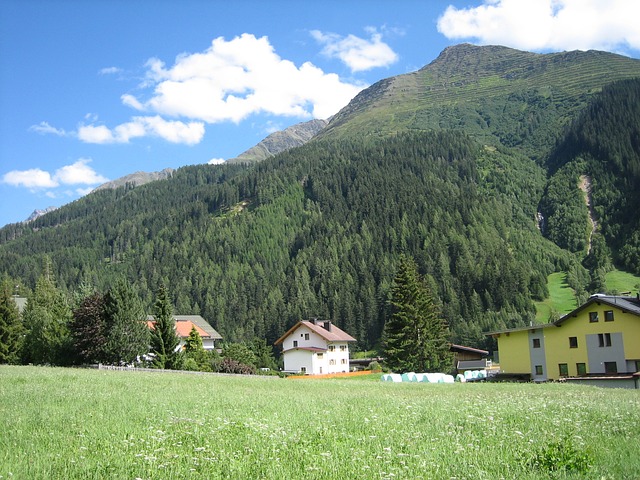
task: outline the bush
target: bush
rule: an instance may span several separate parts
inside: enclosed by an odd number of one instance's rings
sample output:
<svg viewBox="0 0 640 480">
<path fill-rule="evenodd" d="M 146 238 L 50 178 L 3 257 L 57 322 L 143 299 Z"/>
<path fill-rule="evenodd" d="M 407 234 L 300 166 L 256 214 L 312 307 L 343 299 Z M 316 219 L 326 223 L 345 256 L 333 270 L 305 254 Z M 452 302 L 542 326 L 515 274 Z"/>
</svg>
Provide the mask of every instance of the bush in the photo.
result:
<svg viewBox="0 0 640 480">
<path fill-rule="evenodd" d="M 559 440 L 546 445 L 539 450 L 530 461 L 531 466 L 540 470 L 551 472 L 557 472 L 561 471 L 581 474 L 585 474 L 592 465 L 592 461 L 590 453 L 581 446 L 575 446 L 571 438 L 567 436 Z"/>
<path fill-rule="evenodd" d="M 217 372 L 222 373 L 237 374 L 241 374 L 248 375 L 255 374 L 255 367 L 251 365 L 247 365 L 239 362 L 231 358 L 225 357 L 217 366 Z"/>
</svg>

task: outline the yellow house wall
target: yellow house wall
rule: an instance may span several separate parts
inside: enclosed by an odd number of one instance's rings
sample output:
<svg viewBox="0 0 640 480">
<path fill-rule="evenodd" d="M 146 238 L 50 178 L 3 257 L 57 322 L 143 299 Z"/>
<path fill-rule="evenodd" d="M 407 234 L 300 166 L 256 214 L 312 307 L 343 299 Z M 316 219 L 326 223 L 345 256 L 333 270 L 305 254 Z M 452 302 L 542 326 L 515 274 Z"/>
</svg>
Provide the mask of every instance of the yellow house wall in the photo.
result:
<svg viewBox="0 0 640 480">
<path fill-rule="evenodd" d="M 549 373 L 549 378 L 559 379 L 559 363 L 567 363 L 569 376 L 577 376 L 577 363 L 584 363 L 587 367 L 587 373 L 591 373 L 588 366 L 588 355 L 586 341 L 586 335 L 606 333 L 622 333 L 624 348 L 624 358 L 629 359 L 640 359 L 640 318 L 636 315 L 625 313 L 619 308 L 606 304 L 593 303 L 580 312 L 575 318 L 569 318 L 558 327 L 549 327 L 544 330 L 545 336 L 546 357 Z M 578 337 L 578 348 L 569 348 L 569 337 Z M 614 321 L 605 322 L 605 311 L 614 311 Z M 598 312 L 598 322 L 590 322 L 589 317 L 590 312 Z"/>
<path fill-rule="evenodd" d="M 505 373 L 531 373 L 531 367 L 528 336 L 528 331 L 519 331 L 517 332 L 503 333 L 497 338 L 500 364 L 500 370 Z"/>
</svg>

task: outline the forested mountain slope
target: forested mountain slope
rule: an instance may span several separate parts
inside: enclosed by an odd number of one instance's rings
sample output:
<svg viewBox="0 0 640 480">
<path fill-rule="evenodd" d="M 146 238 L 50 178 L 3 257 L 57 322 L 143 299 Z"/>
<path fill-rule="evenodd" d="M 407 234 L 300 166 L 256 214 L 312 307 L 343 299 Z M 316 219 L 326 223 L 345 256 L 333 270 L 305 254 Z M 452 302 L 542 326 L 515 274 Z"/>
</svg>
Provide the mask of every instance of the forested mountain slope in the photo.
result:
<svg viewBox="0 0 640 480">
<path fill-rule="evenodd" d="M 629 103 L 635 82 L 623 82 L 601 90 L 611 79 L 640 76 L 639 61 L 600 52 L 536 55 L 498 47 L 462 46 L 446 50 L 437 60 L 417 73 L 386 80 L 362 93 L 332 121 L 323 134 L 308 143 L 252 165 L 204 165 L 180 168 L 168 179 L 145 185 L 96 192 L 25 225 L 10 225 L 0 230 L 0 271 L 32 287 L 41 272 L 44 256 L 50 256 L 60 285 L 72 290 L 85 281 L 103 289 L 122 273 L 136 284 L 150 306 L 153 291 L 161 279 L 168 285 L 178 314 L 201 313 L 227 340 L 248 340 L 257 335 L 272 341 L 296 321 L 313 316 L 328 318 L 359 339 L 359 348 L 374 347 L 380 339 L 391 282 L 401 253 L 412 255 L 435 289 L 457 342 L 483 346 L 482 331 L 527 324 L 535 318 L 532 300 L 546 297 L 546 276 L 555 271 L 570 271 L 573 284 L 586 291 L 593 286 L 592 274 L 608 260 L 622 260 L 633 243 L 634 228 L 624 229 L 617 212 L 636 225 L 640 214 L 627 203 L 602 216 L 603 247 L 596 266 L 581 248 L 569 249 L 545 230 L 546 236 L 566 248 L 561 248 L 543 236 L 536 219 L 539 209 L 549 207 L 550 184 L 574 156 L 593 156 L 589 169 L 579 171 L 598 180 L 604 170 L 615 180 L 620 172 L 634 172 L 639 146 L 633 135 L 620 154 L 616 142 L 597 154 L 580 139 L 581 132 L 604 128 L 628 131 L 614 125 L 622 119 L 587 112 L 617 111 L 616 103 Z M 595 209 L 604 204 L 599 197 L 614 190 L 594 188 Z M 615 190 L 615 199 L 624 198 L 636 182 Z M 570 181 L 558 191 L 571 192 L 578 186 Z M 608 163 L 618 161 L 620 168 L 611 170 Z M 586 216 L 585 200 L 577 210 Z"/>
</svg>

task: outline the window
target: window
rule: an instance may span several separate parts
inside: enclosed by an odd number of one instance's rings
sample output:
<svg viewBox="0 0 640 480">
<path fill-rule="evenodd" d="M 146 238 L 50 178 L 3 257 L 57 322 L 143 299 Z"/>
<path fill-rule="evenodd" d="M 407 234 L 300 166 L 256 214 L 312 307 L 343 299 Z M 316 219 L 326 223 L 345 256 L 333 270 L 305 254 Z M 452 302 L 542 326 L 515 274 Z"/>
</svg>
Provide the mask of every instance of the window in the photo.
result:
<svg viewBox="0 0 640 480">
<path fill-rule="evenodd" d="M 330 352 L 334 352 L 335 350 L 335 346 L 333 345 L 331 345 L 328 347 L 329 351 Z"/>
<path fill-rule="evenodd" d="M 540 348 L 540 340 L 539 338 L 535 338 L 531 341 L 533 341 L 533 348 Z"/>
<path fill-rule="evenodd" d="M 577 337 L 569 337 L 569 344 L 570 348 L 578 348 L 578 341 Z"/>
<path fill-rule="evenodd" d="M 617 363 L 615 362 L 604 362 L 605 369 L 605 373 L 617 373 Z"/>
<path fill-rule="evenodd" d="M 323 372 L 323 368 L 321 365 L 319 368 L 319 373 L 322 374 Z"/>
<path fill-rule="evenodd" d="M 300 370 L 302 374 L 306 373 L 306 367 L 304 366 L 302 366 Z"/>
<path fill-rule="evenodd" d="M 541 365 L 536 365 L 535 368 L 535 375 L 543 375 L 543 369 Z"/>
<path fill-rule="evenodd" d="M 605 316 L 605 322 L 609 322 L 614 321 L 614 312 L 611 310 L 609 310 L 604 312 Z"/>
<path fill-rule="evenodd" d="M 600 347 L 609 347 L 612 345 L 611 341 L 611 337 L 610 333 L 606 333 L 604 334 L 598 334 L 599 346 Z"/>
<path fill-rule="evenodd" d="M 346 364 L 347 363 L 346 359 L 341 359 L 341 364 Z"/>
<path fill-rule="evenodd" d="M 586 375 L 586 364 L 584 363 L 576 363 L 577 375 L 582 376 Z"/>
<path fill-rule="evenodd" d="M 559 372 L 560 376 L 564 376 L 564 377 L 568 376 L 568 364 L 564 363 L 560 363 L 559 366 Z"/>
<path fill-rule="evenodd" d="M 317 356 L 318 359 L 323 359 L 323 353 L 318 353 Z"/>
<path fill-rule="evenodd" d="M 330 365 L 334 365 L 336 364 L 336 360 L 335 359 L 331 359 L 329 363 Z"/>
<path fill-rule="evenodd" d="M 298 341 L 296 340 L 293 341 L 293 346 L 294 348 L 298 347 Z"/>
<path fill-rule="evenodd" d="M 589 312 L 589 321 L 592 323 L 598 322 L 598 312 Z"/>
<path fill-rule="evenodd" d="M 344 345 L 340 345 L 340 351 L 343 352 L 346 350 L 346 346 Z"/>
<path fill-rule="evenodd" d="M 304 336 L 304 340 L 309 340 L 309 333 L 305 333 Z"/>
</svg>

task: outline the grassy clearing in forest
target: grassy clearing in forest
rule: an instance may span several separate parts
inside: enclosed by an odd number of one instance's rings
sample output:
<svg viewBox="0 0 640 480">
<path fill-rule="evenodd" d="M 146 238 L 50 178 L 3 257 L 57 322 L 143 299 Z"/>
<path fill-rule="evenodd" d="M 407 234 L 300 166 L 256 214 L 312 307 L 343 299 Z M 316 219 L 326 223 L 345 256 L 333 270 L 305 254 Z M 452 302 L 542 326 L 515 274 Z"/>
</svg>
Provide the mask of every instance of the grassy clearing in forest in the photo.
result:
<svg viewBox="0 0 640 480">
<path fill-rule="evenodd" d="M 551 314 L 555 312 L 561 316 L 570 312 L 577 307 L 575 292 L 569 286 L 566 281 L 566 272 L 557 272 L 548 276 L 547 280 L 547 284 L 549 292 L 549 297 L 541 302 L 535 302 L 536 310 L 536 321 L 540 323 L 549 323 Z"/>
<path fill-rule="evenodd" d="M 370 378 L 295 381 L 273 378 L 106 371 L 36 367 L 1 367 L 0 379 L 0 478 L 28 479 L 258 479 L 302 478 L 307 479 L 474 479 L 591 478 L 640 478 L 640 396 L 638 391 L 555 384 L 398 384 L 374 381 Z M 554 464 L 569 469 L 554 471 Z"/>
</svg>

